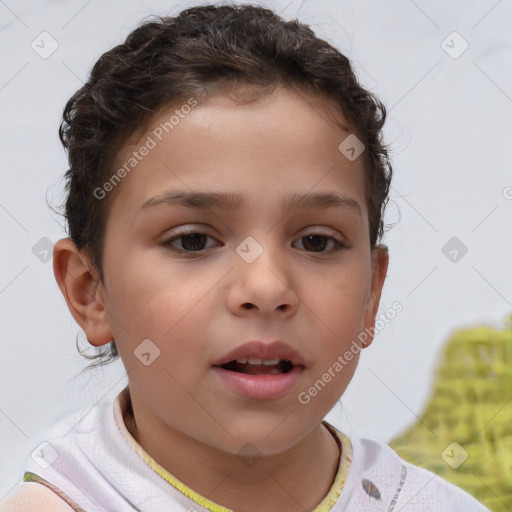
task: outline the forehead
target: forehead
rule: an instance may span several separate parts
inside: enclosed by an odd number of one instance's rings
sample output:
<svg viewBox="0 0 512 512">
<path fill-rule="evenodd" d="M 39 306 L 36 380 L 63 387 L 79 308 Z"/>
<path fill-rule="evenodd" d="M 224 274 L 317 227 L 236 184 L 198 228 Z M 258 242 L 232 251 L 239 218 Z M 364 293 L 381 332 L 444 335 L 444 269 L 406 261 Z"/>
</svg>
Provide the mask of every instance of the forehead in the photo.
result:
<svg viewBox="0 0 512 512">
<path fill-rule="evenodd" d="M 351 162 L 339 151 L 338 146 L 350 133 L 347 122 L 333 104 L 320 97 L 299 94 L 289 89 L 278 88 L 271 94 L 249 103 L 241 104 L 226 96 L 215 96 L 205 101 L 198 101 L 194 107 L 186 108 L 187 101 L 162 110 L 153 116 L 145 133 L 122 148 L 116 158 L 115 169 L 125 166 L 131 160 L 134 165 L 118 187 L 111 206 L 111 214 L 132 215 L 151 199 L 171 191 L 229 191 L 249 196 L 244 203 L 247 207 L 264 204 L 268 206 L 274 197 L 281 207 L 285 196 L 310 192 L 335 191 L 360 202 L 362 218 L 366 212 L 364 201 L 364 166 L 362 157 Z M 151 147 L 141 159 L 140 154 L 143 146 Z"/>
</svg>

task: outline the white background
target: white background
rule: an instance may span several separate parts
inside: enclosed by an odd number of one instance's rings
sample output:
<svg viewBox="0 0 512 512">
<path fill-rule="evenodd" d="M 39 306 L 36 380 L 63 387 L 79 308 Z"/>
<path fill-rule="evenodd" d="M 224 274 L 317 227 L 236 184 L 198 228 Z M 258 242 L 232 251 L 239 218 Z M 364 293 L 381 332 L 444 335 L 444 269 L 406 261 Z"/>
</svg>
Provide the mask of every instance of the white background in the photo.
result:
<svg viewBox="0 0 512 512">
<path fill-rule="evenodd" d="M 390 264 L 381 304 L 382 313 L 396 300 L 403 304 L 403 311 L 379 333 L 373 345 L 364 352 L 357 374 L 343 398 L 343 411 L 337 405 L 327 418 L 344 431 L 387 441 L 417 420 L 429 398 L 431 378 L 444 343 L 456 328 L 485 324 L 501 328 L 512 307 L 512 169 L 511 165 L 512 139 L 512 1 L 381 1 L 274 0 L 266 3 L 288 20 L 297 16 L 352 59 L 361 82 L 383 100 L 390 112 L 384 135 L 391 145 L 395 176 L 385 222 L 396 225 L 384 235 L 390 251 Z M 112 399 L 126 384 L 122 362 L 80 375 L 88 361 L 78 354 L 74 341 L 79 331 L 55 282 L 50 261 L 43 263 L 31 250 L 45 236 L 53 242 L 64 236 L 63 219 L 49 210 L 44 197 L 56 208 L 63 199 L 61 178 L 68 166 L 57 132 L 65 101 L 77 90 L 100 55 L 122 41 L 142 19 L 152 14 L 174 14 L 196 2 L 151 1 L 85 1 L 1 0 L 0 5 L 0 127 L 1 131 L 0 186 L 0 499 L 22 478 L 24 461 L 56 419 L 75 411 L 78 418 L 102 399 Z M 58 42 L 58 49 L 45 60 L 30 47 L 44 30 Z M 468 247 L 468 253 L 455 264 L 443 254 L 442 248 L 454 235 Z M 447 55 L 442 46 L 443 39 L 453 55 L 461 50 L 464 41 L 451 32 L 457 31 L 470 46 L 457 59 Z M 81 334 L 81 348 L 89 345 Z"/>
</svg>

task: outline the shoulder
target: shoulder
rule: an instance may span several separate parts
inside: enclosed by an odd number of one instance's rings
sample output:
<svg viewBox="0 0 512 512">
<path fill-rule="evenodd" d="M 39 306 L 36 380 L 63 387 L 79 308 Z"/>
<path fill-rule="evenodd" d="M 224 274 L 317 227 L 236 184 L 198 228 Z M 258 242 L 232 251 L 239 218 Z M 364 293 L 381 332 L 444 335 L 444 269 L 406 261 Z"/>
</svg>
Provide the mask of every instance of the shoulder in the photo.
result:
<svg viewBox="0 0 512 512">
<path fill-rule="evenodd" d="M 353 458 L 364 480 L 369 481 L 382 488 L 383 494 L 387 494 L 392 497 L 397 510 L 402 510 L 403 512 L 445 510 L 449 507 L 450 512 L 488 512 L 490 511 L 467 492 L 452 484 L 432 472 L 414 465 L 404 460 L 387 444 L 373 440 L 361 438 L 350 439 L 353 446 Z"/>
<path fill-rule="evenodd" d="M 6 496 L 0 502 L 0 512 L 31 512 L 35 510 L 39 512 L 73 512 L 73 509 L 55 494 L 52 490 L 41 484 L 34 482 L 21 482 Z"/>
</svg>

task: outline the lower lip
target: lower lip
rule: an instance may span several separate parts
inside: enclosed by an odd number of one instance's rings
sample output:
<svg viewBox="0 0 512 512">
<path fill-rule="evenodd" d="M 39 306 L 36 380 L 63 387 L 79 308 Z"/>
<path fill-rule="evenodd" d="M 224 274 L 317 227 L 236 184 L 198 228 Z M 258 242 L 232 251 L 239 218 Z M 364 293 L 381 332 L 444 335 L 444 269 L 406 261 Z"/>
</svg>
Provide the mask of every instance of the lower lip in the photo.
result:
<svg viewBox="0 0 512 512">
<path fill-rule="evenodd" d="M 261 400 L 270 400 L 279 398 L 288 392 L 296 383 L 304 368 L 301 366 L 294 366 L 289 372 L 275 375 L 251 375 L 227 370 L 221 367 L 213 367 L 213 369 L 231 388 L 244 397 Z"/>
</svg>

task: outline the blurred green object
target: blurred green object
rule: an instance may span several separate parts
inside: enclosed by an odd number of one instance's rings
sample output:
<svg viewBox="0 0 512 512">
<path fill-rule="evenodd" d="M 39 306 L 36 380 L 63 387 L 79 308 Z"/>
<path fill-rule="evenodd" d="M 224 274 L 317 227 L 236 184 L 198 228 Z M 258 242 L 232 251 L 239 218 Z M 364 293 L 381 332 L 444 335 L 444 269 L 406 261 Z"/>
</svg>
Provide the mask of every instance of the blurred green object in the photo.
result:
<svg viewBox="0 0 512 512">
<path fill-rule="evenodd" d="M 451 337 L 445 347 L 437 370 L 432 396 L 425 411 L 416 423 L 388 444 L 404 459 L 416 465 L 430 470 L 468 492 L 494 512 L 504 512 L 512 510 L 512 314 L 509 314 L 503 331 L 484 326 L 457 330 Z"/>
</svg>

